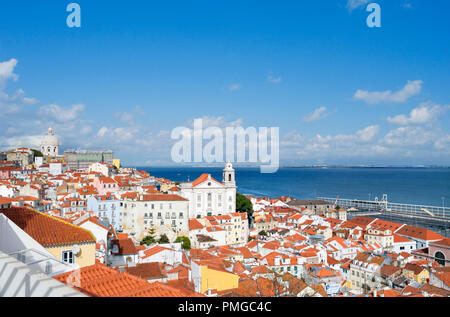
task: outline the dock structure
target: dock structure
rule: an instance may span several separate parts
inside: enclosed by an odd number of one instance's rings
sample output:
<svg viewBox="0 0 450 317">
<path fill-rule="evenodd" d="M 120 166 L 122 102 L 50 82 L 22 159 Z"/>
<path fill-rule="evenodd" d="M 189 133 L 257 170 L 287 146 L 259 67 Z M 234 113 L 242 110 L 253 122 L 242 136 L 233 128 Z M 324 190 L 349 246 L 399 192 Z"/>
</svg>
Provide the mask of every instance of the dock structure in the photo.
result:
<svg viewBox="0 0 450 317">
<path fill-rule="evenodd" d="M 444 225 L 450 226 L 450 207 L 445 207 L 409 204 L 387 202 L 387 195 L 383 195 L 383 199 L 381 200 L 376 199 L 372 201 L 368 200 L 350 199 L 319 197 L 317 198 L 320 199 L 332 202 L 337 206 L 344 207 L 352 211 L 352 209 L 360 215 L 374 216 L 379 215 L 383 215 L 395 217 L 412 218 L 422 219 L 429 221 L 438 222 Z"/>
</svg>

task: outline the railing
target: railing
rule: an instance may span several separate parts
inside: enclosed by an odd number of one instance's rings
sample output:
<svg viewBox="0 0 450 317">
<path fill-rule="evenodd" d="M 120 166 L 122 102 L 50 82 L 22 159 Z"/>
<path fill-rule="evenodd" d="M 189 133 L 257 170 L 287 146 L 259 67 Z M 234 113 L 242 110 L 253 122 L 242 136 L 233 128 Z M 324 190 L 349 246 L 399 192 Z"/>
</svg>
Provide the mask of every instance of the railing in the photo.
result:
<svg viewBox="0 0 450 317">
<path fill-rule="evenodd" d="M 318 199 L 325 200 L 332 202 L 336 201 L 336 205 L 343 207 L 353 207 L 361 209 L 365 211 L 377 211 L 388 214 L 400 214 L 404 216 L 419 217 L 444 221 L 450 221 L 450 207 L 407 204 L 399 203 L 393 203 L 386 201 L 369 201 L 354 199 L 338 199 L 334 198 L 318 197 Z"/>
</svg>

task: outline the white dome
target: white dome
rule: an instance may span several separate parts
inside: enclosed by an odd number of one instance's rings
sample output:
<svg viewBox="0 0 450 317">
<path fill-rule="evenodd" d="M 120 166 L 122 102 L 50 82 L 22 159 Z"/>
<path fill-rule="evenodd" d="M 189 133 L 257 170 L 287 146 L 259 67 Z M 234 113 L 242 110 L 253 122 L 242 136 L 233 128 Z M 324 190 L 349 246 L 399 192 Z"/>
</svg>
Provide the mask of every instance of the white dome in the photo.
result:
<svg viewBox="0 0 450 317">
<path fill-rule="evenodd" d="M 53 134 L 53 130 L 50 128 L 49 127 L 48 134 L 48 135 L 43 138 L 41 144 L 43 146 L 59 146 L 59 141 L 57 137 Z"/>
</svg>

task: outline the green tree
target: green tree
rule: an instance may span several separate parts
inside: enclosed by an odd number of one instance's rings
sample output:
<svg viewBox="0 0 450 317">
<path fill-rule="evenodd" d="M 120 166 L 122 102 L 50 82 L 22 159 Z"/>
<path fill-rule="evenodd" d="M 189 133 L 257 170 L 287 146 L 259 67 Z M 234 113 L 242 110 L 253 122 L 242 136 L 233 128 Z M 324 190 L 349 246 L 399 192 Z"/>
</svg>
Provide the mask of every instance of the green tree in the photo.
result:
<svg viewBox="0 0 450 317">
<path fill-rule="evenodd" d="M 189 238 L 184 236 L 179 236 L 181 237 L 177 237 L 175 241 L 177 243 L 181 242 L 182 244 L 182 248 L 185 250 L 190 250 L 191 248 L 191 243 Z"/>
<path fill-rule="evenodd" d="M 156 239 L 154 237 L 155 233 L 155 229 L 153 228 L 152 228 L 148 230 L 148 235 L 141 240 L 140 245 L 148 245 L 156 243 Z"/>
<path fill-rule="evenodd" d="M 35 149 L 31 149 L 31 150 L 34 154 L 34 157 L 43 157 L 43 155 L 41 151 Z"/>
<path fill-rule="evenodd" d="M 169 239 L 166 234 L 162 234 L 164 235 L 161 235 L 159 240 L 158 243 L 161 244 L 170 243 Z"/>
<path fill-rule="evenodd" d="M 260 236 L 267 236 L 267 233 L 263 230 L 258 233 Z"/>
<path fill-rule="evenodd" d="M 236 211 L 240 213 L 247 213 L 247 216 L 250 226 L 253 222 L 253 207 L 251 201 L 245 196 L 239 193 L 236 193 Z"/>
</svg>

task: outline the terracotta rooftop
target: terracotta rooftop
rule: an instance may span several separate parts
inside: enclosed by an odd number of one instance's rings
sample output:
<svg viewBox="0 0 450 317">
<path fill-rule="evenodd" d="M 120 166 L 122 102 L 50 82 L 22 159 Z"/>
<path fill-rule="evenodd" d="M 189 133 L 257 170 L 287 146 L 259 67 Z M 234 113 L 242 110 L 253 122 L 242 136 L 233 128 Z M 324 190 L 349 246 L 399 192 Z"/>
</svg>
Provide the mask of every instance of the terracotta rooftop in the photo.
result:
<svg viewBox="0 0 450 317">
<path fill-rule="evenodd" d="M 73 272 L 69 272 L 53 277 L 57 280 L 71 286 L 87 295 L 95 297 L 186 297 L 186 293 L 174 287 L 163 284 L 159 282 L 150 283 L 146 280 L 127 273 L 120 273 L 119 271 L 109 268 L 102 264 L 97 264 L 90 266 L 79 269 L 78 273 L 79 280 L 70 278 L 78 275 Z M 195 294 L 190 295 L 195 297 Z"/>
<path fill-rule="evenodd" d="M 422 228 L 412 226 L 408 225 L 405 225 L 396 231 L 395 233 L 401 235 L 426 241 L 440 240 L 444 239 L 444 237 L 432 231 Z"/>
<path fill-rule="evenodd" d="M 205 173 L 192 182 L 192 186 L 194 187 L 199 185 L 204 182 L 210 180 L 218 184 L 223 185 L 223 184 L 214 179 L 210 174 Z"/>
<path fill-rule="evenodd" d="M 159 262 L 152 262 L 148 263 L 142 263 L 138 264 L 134 267 L 125 267 L 125 271 L 130 274 L 141 278 L 149 280 L 154 279 L 161 279 L 166 277 L 166 276 L 161 268 L 161 266 Z"/>
<path fill-rule="evenodd" d="M 118 252 L 112 252 L 112 254 L 117 255 L 137 254 L 138 252 L 131 238 L 126 238 L 128 239 L 116 239 L 111 241 L 112 246 L 117 245 L 118 247 Z M 114 248 L 111 249 L 114 250 Z"/>
<path fill-rule="evenodd" d="M 52 247 L 64 245 L 71 245 L 79 243 L 95 243 L 95 238 L 91 232 L 82 228 L 71 224 L 61 219 L 31 209 L 23 208 L 9 208 L 0 210 L 0 213 L 2 213 L 30 236 L 44 247 Z"/>
</svg>

